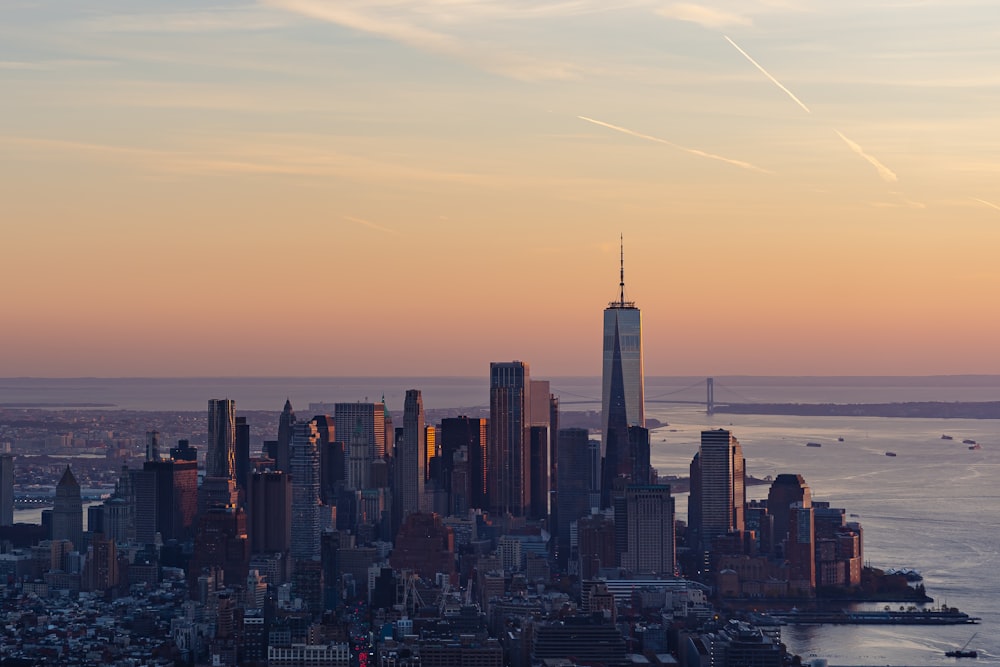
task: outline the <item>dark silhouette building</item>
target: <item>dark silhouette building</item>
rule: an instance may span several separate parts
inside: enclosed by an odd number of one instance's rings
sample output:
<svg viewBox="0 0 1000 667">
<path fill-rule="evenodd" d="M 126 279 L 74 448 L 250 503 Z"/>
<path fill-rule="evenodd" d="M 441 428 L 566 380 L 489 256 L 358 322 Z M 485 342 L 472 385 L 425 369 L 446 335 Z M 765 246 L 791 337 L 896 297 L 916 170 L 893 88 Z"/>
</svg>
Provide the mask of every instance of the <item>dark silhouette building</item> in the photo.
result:
<svg viewBox="0 0 1000 667">
<path fill-rule="evenodd" d="M 441 454 L 440 479 L 442 487 L 448 492 L 449 513 L 459 512 L 460 508 L 486 509 L 487 483 L 487 420 L 483 418 L 472 418 L 465 416 L 442 419 L 440 431 L 440 448 Z M 459 480 L 467 483 L 457 484 L 454 474 L 456 454 L 464 448 L 466 452 L 465 458 L 467 471 L 466 480 Z"/>
<path fill-rule="evenodd" d="M 52 540 L 69 540 L 76 549 L 83 549 L 83 515 L 81 489 L 68 465 L 56 487 L 56 495 L 52 513 Z"/>
<path fill-rule="evenodd" d="M 292 493 L 290 476 L 280 471 L 255 472 L 251 477 L 248 493 L 248 531 L 251 542 L 251 553 L 288 553 L 291 547 L 291 528 L 292 520 L 291 505 Z"/>
<path fill-rule="evenodd" d="M 528 363 L 519 361 L 507 362 L 493 362 L 490 366 L 490 418 L 488 460 L 488 474 L 491 481 L 488 487 L 489 506 L 490 512 L 498 516 L 511 515 L 518 517 L 523 516 L 530 508 L 530 504 L 528 435 L 530 398 L 529 393 L 530 380 Z"/>
<path fill-rule="evenodd" d="M 405 569 L 413 570 L 421 577 L 433 579 L 436 573 L 452 574 L 455 570 L 454 536 L 451 528 L 444 525 L 438 515 L 425 512 L 414 512 L 407 516 L 397 536 L 390 560 L 391 567 L 396 570 Z"/>
<path fill-rule="evenodd" d="M 275 464 L 277 469 L 286 473 L 290 473 L 290 447 L 292 435 L 292 427 L 296 422 L 296 418 L 289 399 L 287 399 L 279 418 L 278 437 L 275 453 Z"/>
<path fill-rule="evenodd" d="M 207 449 L 205 463 L 206 477 L 236 478 L 236 428 L 235 401 L 228 399 L 208 399 L 208 430 Z"/>
</svg>

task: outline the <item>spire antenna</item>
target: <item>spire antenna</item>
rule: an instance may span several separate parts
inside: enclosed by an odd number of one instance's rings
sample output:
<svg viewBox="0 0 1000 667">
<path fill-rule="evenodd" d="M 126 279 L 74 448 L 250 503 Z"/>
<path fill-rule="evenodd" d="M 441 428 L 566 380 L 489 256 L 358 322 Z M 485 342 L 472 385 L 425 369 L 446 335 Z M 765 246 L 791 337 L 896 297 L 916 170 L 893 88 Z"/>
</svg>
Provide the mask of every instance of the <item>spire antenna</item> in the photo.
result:
<svg viewBox="0 0 1000 667">
<path fill-rule="evenodd" d="M 624 264 L 623 241 L 623 233 L 620 236 L 620 303 L 623 308 L 625 304 L 624 291 Z"/>
</svg>

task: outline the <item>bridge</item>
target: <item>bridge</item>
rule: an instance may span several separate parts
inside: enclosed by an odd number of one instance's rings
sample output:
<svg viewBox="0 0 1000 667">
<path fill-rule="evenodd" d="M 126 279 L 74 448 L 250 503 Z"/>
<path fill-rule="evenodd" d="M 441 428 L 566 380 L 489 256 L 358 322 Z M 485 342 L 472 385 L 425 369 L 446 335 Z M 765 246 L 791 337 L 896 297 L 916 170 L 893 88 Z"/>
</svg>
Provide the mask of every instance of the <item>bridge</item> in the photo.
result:
<svg viewBox="0 0 1000 667">
<path fill-rule="evenodd" d="M 707 415 L 714 414 L 717 405 L 726 405 L 737 402 L 744 403 L 754 403 L 754 399 L 749 399 L 733 389 L 716 382 L 713 377 L 708 377 L 685 387 L 646 397 L 644 403 L 705 405 Z M 560 395 L 560 405 L 574 405 L 601 404 L 601 398 L 591 398 L 564 391 L 560 392 L 557 387 L 552 390 Z M 715 392 L 716 388 L 725 390 L 727 394 L 734 396 L 735 400 L 726 400 L 721 403 L 716 403 Z M 703 398 L 695 398 L 695 394 L 704 391 Z M 563 396 L 572 396 L 576 400 L 563 400 Z"/>
</svg>

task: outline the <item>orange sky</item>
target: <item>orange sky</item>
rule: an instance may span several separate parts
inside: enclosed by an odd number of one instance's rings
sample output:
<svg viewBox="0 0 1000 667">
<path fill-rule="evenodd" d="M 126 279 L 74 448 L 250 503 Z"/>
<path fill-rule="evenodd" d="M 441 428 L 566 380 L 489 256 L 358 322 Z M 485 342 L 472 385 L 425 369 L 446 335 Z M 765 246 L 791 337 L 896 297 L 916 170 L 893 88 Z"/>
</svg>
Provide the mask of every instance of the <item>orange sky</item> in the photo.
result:
<svg viewBox="0 0 1000 667">
<path fill-rule="evenodd" d="M 643 310 L 647 375 L 1000 373 L 995 347 L 1000 327 L 993 303 L 1000 281 L 995 254 L 1000 242 L 1000 78 L 994 68 L 1000 49 L 984 15 L 998 11 L 991 2 L 902 2 L 873 9 L 859 0 L 839 3 L 749 1 L 708 3 L 277 0 L 254 2 L 132 4 L 103 0 L 74 11 L 17 1 L 0 6 L 0 87 L 0 222 L 2 226 L 0 376 L 317 375 L 479 375 L 491 359 L 526 359 L 536 375 L 599 375 L 601 310 L 617 293 L 618 233 L 625 234 L 627 292 Z"/>
</svg>

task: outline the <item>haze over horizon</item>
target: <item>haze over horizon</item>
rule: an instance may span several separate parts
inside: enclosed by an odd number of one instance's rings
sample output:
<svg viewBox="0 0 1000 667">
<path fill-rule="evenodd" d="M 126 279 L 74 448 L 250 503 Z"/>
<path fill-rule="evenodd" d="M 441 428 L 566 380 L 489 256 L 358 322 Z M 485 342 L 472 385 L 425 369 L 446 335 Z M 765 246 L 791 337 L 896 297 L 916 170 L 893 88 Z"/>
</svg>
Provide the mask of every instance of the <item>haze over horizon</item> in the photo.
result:
<svg viewBox="0 0 1000 667">
<path fill-rule="evenodd" d="M 17 0 L 0 5 L 0 81 L 5 92 L 0 128 L 0 211 L 4 243 L 0 377 L 477 376 L 496 360 L 524 359 L 535 377 L 600 375 L 602 309 L 617 296 L 619 234 L 624 234 L 626 294 L 643 310 L 645 376 L 898 376 L 1000 374 L 1000 317 L 992 306 L 1000 283 L 995 251 L 1000 241 L 1000 33 L 1000 7 L 985 0 L 898 0 L 888 3 L 751 0 L 744 2 L 453 0 L 222 0 L 218 2 L 96 0 L 70 5 Z"/>
</svg>

